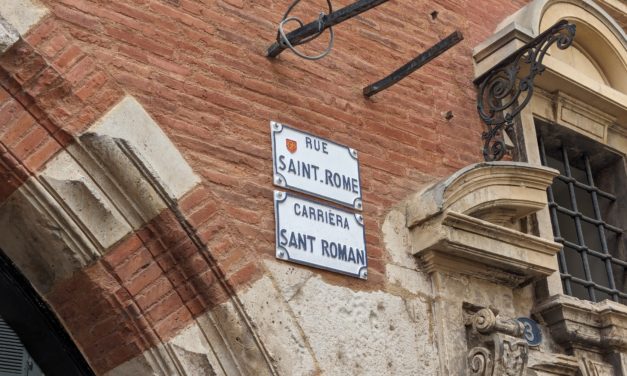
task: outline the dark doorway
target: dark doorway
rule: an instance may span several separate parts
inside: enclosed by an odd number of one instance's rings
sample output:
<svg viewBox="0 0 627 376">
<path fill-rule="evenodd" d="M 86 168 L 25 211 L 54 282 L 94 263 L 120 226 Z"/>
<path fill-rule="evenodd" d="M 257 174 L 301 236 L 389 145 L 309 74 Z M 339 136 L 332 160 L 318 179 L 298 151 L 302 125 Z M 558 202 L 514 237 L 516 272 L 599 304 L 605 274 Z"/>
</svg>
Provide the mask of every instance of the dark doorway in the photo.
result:
<svg viewBox="0 0 627 376">
<path fill-rule="evenodd" d="M 0 376 L 13 376 L 24 375 L 35 376 L 43 374 L 52 376 L 89 375 L 95 375 L 55 315 L 37 293 L 29 282 L 5 254 L 0 249 L 0 319 Z M 26 353 L 19 353 L 25 349 Z"/>
</svg>

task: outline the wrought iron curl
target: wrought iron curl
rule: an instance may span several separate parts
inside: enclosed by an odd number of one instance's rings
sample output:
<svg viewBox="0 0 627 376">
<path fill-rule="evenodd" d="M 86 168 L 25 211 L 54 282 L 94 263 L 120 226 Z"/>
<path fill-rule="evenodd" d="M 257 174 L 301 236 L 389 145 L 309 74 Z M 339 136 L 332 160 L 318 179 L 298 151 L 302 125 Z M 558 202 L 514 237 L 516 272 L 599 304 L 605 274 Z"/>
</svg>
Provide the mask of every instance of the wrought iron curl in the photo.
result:
<svg viewBox="0 0 627 376">
<path fill-rule="evenodd" d="M 481 119 L 489 129 L 481 134 L 484 142 L 483 153 L 485 161 L 493 161 L 502 159 L 506 151 L 506 145 L 502 138 L 502 132 L 512 132 L 515 118 L 526 106 L 532 98 L 534 87 L 534 78 L 545 70 L 543 60 L 549 49 L 553 45 L 562 50 L 572 45 L 577 27 L 573 24 L 569 24 L 565 19 L 557 23 L 488 72 L 478 78 L 475 82 L 478 86 L 477 108 Z M 529 70 L 525 77 L 519 78 L 519 73 L 528 66 Z"/>
</svg>

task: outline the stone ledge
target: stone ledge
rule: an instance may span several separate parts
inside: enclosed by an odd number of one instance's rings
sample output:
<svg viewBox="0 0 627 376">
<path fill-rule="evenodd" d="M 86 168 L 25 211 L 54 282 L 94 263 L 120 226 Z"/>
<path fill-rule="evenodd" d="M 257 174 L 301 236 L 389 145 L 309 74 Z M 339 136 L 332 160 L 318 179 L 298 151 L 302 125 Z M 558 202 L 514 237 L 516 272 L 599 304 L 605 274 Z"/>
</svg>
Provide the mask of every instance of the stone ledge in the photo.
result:
<svg viewBox="0 0 627 376">
<path fill-rule="evenodd" d="M 581 300 L 574 297 L 563 295 L 556 295 L 537 305 L 534 312 L 542 317 L 548 326 L 554 339 L 559 343 L 569 349 L 578 349 L 591 350 L 603 353 L 612 352 L 622 352 L 627 351 L 627 306 L 607 300 L 597 303 Z"/>
<path fill-rule="evenodd" d="M 512 286 L 517 286 L 549 275 L 557 270 L 556 254 L 562 247 L 557 243 L 524 233 L 515 229 L 519 219 L 543 209 L 547 203 L 546 189 L 558 173 L 555 169 L 514 162 L 492 162 L 468 166 L 441 182 L 433 185 L 411 197 L 406 207 L 406 224 L 411 232 L 413 254 L 421 260 L 429 272 L 443 271 L 469 275 Z"/>
<path fill-rule="evenodd" d="M 439 270 L 469 275 L 511 286 L 518 286 L 529 280 L 547 276 L 555 272 L 555 256 L 561 248 L 559 244 L 503 227 L 458 213 L 448 211 L 441 216 L 421 226 L 419 230 L 414 231 L 415 254 L 425 266 L 428 272 Z"/>
<path fill-rule="evenodd" d="M 445 180 L 434 185 L 411 197 L 407 206 L 407 227 L 411 228 L 447 210 L 458 212 L 501 225 L 512 226 L 516 220 L 538 211 L 547 205 L 546 189 L 558 173 L 556 169 L 517 162 L 492 162 L 474 164 L 460 170 Z"/>
</svg>

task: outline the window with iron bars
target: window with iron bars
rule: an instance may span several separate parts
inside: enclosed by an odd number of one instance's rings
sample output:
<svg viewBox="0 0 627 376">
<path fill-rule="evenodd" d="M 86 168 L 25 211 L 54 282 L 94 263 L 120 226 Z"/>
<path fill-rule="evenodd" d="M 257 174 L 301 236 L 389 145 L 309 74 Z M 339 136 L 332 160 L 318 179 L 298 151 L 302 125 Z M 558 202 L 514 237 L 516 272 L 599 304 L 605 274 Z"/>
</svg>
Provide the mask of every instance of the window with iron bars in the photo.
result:
<svg viewBox="0 0 627 376">
<path fill-rule="evenodd" d="M 555 241 L 564 245 L 558 256 L 558 260 L 564 293 L 578 298 L 597 302 L 608 299 L 627 305 L 627 260 L 624 231 L 624 227 L 627 221 L 625 161 L 620 155 L 610 152 L 600 144 L 592 145 L 589 140 L 583 141 L 581 136 L 559 137 L 543 135 L 539 129 L 539 148 L 543 165 L 558 169 L 561 173 L 547 190 L 549 206 Z"/>
</svg>

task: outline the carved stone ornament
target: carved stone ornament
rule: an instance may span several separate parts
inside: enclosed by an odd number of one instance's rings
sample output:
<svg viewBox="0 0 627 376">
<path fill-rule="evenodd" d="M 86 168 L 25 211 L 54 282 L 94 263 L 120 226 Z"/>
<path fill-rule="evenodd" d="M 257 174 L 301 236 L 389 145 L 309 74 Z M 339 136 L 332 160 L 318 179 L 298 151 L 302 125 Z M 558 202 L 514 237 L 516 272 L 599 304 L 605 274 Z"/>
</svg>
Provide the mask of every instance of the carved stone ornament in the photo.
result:
<svg viewBox="0 0 627 376">
<path fill-rule="evenodd" d="M 546 207 L 546 189 L 551 183 L 558 171 L 549 168 L 514 162 L 492 162 L 471 165 L 457 172 L 445 180 L 426 188 L 409 199 L 406 211 L 407 227 L 411 229 L 414 253 L 429 273 L 437 271 L 463 274 L 511 286 L 517 286 L 531 280 L 552 274 L 557 268 L 555 256 L 560 248 L 560 244 L 522 232 L 518 226 L 518 220 Z"/>
<path fill-rule="evenodd" d="M 468 322 L 468 343 L 470 349 L 467 356 L 467 376 L 525 376 L 529 354 L 527 342 L 524 338 L 524 328 L 523 324 L 514 319 L 504 319 L 489 308 L 482 308 L 470 316 Z"/>
</svg>

